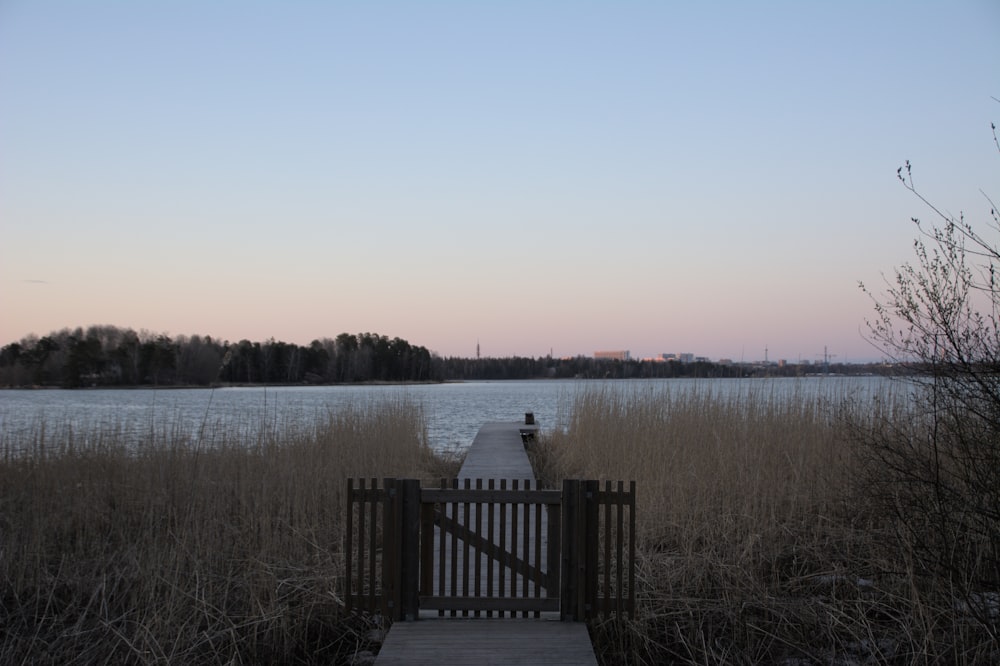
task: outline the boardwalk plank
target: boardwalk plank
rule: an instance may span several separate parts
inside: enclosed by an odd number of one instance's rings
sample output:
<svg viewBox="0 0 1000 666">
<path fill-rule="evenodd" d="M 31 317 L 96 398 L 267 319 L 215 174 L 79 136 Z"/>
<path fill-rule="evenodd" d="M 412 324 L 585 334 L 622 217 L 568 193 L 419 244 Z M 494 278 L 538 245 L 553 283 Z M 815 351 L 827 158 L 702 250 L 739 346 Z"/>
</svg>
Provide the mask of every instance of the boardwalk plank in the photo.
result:
<svg viewBox="0 0 1000 666">
<path fill-rule="evenodd" d="M 534 474 L 519 431 L 526 426 L 515 423 L 505 422 L 488 422 L 483 425 L 473 441 L 458 475 L 459 480 L 482 478 L 487 478 L 514 480 L 534 479 Z"/>
<path fill-rule="evenodd" d="M 378 666 L 434 664 L 507 665 L 531 664 L 542 666 L 585 666 L 597 664 L 585 624 L 533 619 L 436 619 L 394 624 L 376 660 Z"/>
</svg>

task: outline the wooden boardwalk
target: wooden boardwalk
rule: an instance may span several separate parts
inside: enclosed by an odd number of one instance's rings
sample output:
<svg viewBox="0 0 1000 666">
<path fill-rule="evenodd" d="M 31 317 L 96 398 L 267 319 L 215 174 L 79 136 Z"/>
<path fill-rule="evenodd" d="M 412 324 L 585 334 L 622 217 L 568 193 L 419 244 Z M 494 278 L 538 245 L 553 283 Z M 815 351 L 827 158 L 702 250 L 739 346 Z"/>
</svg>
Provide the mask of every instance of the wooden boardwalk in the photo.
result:
<svg viewBox="0 0 1000 666">
<path fill-rule="evenodd" d="M 585 623 L 558 622 L 558 613 L 542 613 L 540 619 L 438 617 L 438 612 L 421 611 L 419 620 L 412 622 L 396 622 L 388 634 L 376 661 L 377 666 L 400 664 L 578 664 L 597 665 Z M 498 485 L 502 479 L 509 488 L 516 480 L 520 485 L 528 481 L 535 488 L 534 473 L 524 447 L 522 432 L 534 433 L 534 427 L 515 422 L 491 422 L 483 425 L 472 444 L 457 478 L 460 482 L 492 479 Z M 451 568 L 451 557 L 447 555 L 443 558 L 435 557 L 434 569 Z M 541 512 L 543 542 L 541 552 L 545 552 L 546 514 Z M 531 542 L 524 552 L 535 552 L 535 545 Z M 508 543 L 511 535 L 508 529 L 504 537 Z M 441 536 L 435 527 L 435 542 Z M 496 532 L 492 540 L 499 542 Z M 463 558 L 461 550 L 455 556 Z M 536 533 L 532 525 L 529 533 Z"/>
<path fill-rule="evenodd" d="M 586 625 L 582 623 L 527 619 L 435 619 L 412 622 L 398 622 L 393 625 L 376 660 L 376 666 L 453 664 L 460 665 L 482 665 L 597 666 Z"/>
<path fill-rule="evenodd" d="M 522 430 L 536 430 L 536 426 L 527 426 L 514 422 L 488 422 L 481 427 L 466 455 L 465 460 L 458 474 L 458 480 L 470 479 L 523 480 L 530 479 L 534 486 L 534 473 L 525 450 L 521 434 Z"/>
</svg>

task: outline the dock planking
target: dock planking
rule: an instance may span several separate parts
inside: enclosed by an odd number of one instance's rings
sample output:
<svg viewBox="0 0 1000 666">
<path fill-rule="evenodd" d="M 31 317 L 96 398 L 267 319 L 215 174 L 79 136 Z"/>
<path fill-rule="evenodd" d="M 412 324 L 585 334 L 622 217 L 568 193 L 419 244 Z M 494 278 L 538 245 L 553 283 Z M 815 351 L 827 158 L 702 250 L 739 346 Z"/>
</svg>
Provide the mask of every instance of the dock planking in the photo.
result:
<svg viewBox="0 0 1000 666">
<path fill-rule="evenodd" d="M 518 423 L 502 422 L 488 422 L 483 425 L 477 434 L 468 452 L 458 475 L 458 480 L 471 479 L 491 479 L 521 480 L 530 479 L 534 486 L 534 474 L 530 461 L 524 448 L 521 432 L 535 426 L 525 426 Z"/>
<path fill-rule="evenodd" d="M 597 662 L 585 624 L 547 620 L 517 619 L 496 620 L 486 619 L 436 619 L 394 624 L 376 660 L 377 666 L 458 664 L 481 665 L 596 666 Z"/>
<path fill-rule="evenodd" d="M 377 666 L 390 666 L 396 664 L 491 664 L 588 665 L 597 663 L 585 624 L 557 621 L 558 613 L 542 613 L 540 619 L 441 618 L 421 611 L 419 622 L 396 622 L 389 632 L 376 660 Z M 513 422 L 490 422 L 483 425 L 472 443 L 457 477 L 460 483 L 479 479 L 536 484 L 534 473 L 524 447 L 522 433 L 535 433 L 535 427 Z M 450 557 L 442 561 L 436 558 L 435 567 L 451 567 Z"/>
</svg>

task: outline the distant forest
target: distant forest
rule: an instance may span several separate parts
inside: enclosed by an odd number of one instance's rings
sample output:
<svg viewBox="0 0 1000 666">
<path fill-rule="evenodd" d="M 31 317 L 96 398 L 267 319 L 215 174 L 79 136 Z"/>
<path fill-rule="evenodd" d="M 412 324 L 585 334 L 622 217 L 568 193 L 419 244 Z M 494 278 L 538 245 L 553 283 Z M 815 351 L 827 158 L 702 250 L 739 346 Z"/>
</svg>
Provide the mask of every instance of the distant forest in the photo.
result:
<svg viewBox="0 0 1000 666">
<path fill-rule="evenodd" d="M 0 348 L 0 387 L 55 386 L 68 388 L 126 386 L 209 386 L 241 384 L 327 384 L 377 382 L 439 382 L 453 380 L 490 380 L 548 378 L 614 378 L 733 377 L 757 375 L 792 375 L 822 371 L 844 374 L 879 372 L 880 366 L 837 364 L 829 366 L 724 365 L 701 361 L 694 363 L 602 360 L 582 356 L 565 359 L 547 357 L 465 358 L 440 356 L 400 338 L 370 333 L 344 334 L 316 340 L 305 346 L 273 340 L 231 342 L 200 335 L 170 337 L 162 334 L 110 326 L 92 326 L 54 332 L 42 337 L 29 336 Z"/>
</svg>

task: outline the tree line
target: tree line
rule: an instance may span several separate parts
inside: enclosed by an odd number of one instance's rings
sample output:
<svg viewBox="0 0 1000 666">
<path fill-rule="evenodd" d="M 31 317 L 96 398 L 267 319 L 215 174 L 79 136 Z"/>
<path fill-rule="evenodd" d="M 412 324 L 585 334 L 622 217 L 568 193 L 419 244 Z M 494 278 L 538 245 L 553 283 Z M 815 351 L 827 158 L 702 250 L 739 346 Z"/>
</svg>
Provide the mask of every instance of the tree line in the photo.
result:
<svg viewBox="0 0 1000 666">
<path fill-rule="evenodd" d="M 269 339 L 263 342 L 244 340 L 233 342 L 197 335 L 171 337 L 167 335 L 111 326 L 92 326 L 87 328 L 65 329 L 39 338 L 33 335 L 0 348 L 0 386 L 61 386 L 70 388 L 96 386 L 207 386 L 219 384 L 274 384 L 439 381 L 430 351 L 401 339 L 371 333 L 341 334 L 334 338 L 316 339 L 306 346 Z"/>
<path fill-rule="evenodd" d="M 615 379 L 692 377 L 709 378 L 756 376 L 791 376 L 821 371 L 819 366 L 743 364 L 719 364 L 701 360 L 693 363 L 598 359 L 582 356 L 568 358 L 538 357 L 445 358 L 405 340 L 367 332 L 314 340 L 305 346 L 275 340 L 231 342 L 201 335 L 176 336 L 104 325 L 62 330 L 40 337 L 32 335 L 0 348 L 0 386 L 58 386 L 70 388 L 101 386 L 208 386 L 224 384 L 323 384 L 373 382 L 437 382 L 455 380 L 502 380 L 548 378 Z M 880 371 L 880 367 L 837 363 L 826 370 L 840 374 L 854 374 Z"/>
</svg>

